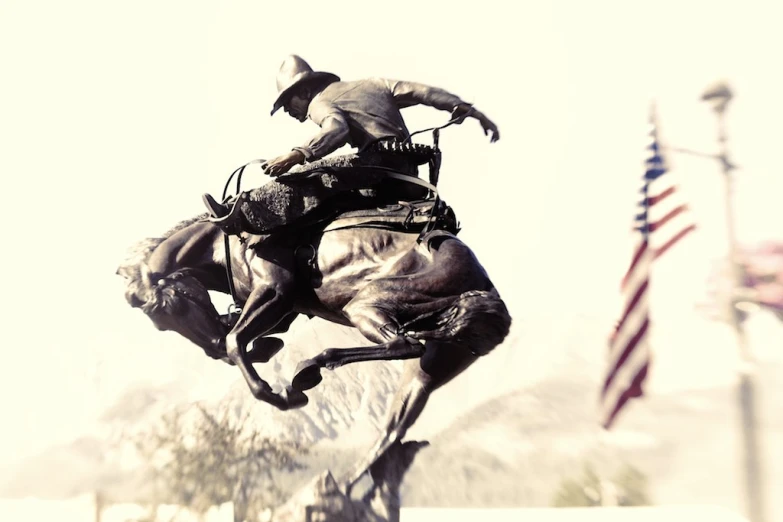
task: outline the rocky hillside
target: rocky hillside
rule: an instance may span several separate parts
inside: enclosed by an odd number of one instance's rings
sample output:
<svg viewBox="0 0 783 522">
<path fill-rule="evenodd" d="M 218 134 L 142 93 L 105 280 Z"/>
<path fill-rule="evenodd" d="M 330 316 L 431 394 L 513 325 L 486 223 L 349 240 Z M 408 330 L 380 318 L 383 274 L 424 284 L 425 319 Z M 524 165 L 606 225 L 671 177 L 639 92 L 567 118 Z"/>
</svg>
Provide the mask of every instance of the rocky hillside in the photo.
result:
<svg viewBox="0 0 783 522">
<path fill-rule="evenodd" d="M 601 474 L 613 474 L 622 463 L 630 463 L 647 475 L 655 503 L 712 503 L 740 510 L 742 505 L 741 444 L 734 386 L 722 386 L 668 395 L 656 395 L 634 402 L 609 434 L 597 428 L 597 389 L 604 363 L 599 355 L 604 349 L 601 323 L 587 320 L 552 329 L 534 345 L 522 321 L 517 322 L 507 343 L 434 395 L 409 438 L 428 438 L 432 445 L 420 452 L 403 484 L 403 503 L 410 506 L 547 506 L 562 479 L 578 477 L 584 463 L 590 461 Z M 137 467 L 123 441 L 157 419 L 170 408 L 193 400 L 195 387 L 230 376 L 229 384 L 199 398 L 208 402 L 229 401 L 254 410 L 253 423 L 263 434 L 314 445 L 306 473 L 291 478 L 287 485 L 293 490 L 329 467 L 338 479 L 371 443 L 385 419 L 387 405 L 398 381 L 399 362 L 351 365 L 326 374 L 323 382 L 308 394 L 311 402 L 303 409 L 285 413 L 255 401 L 230 367 L 212 366 L 198 378 L 204 382 L 176 381 L 160 386 L 142 386 L 128 391 L 104 416 L 100 429 L 66 445 L 52 448 L 0 476 L 4 481 L 1 496 L 65 497 L 100 486 L 111 489 L 121 498 L 138 491 Z M 269 364 L 256 366 L 277 387 L 286 384 L 298 362 L 325 348 L 366 344 L 354 331 L 319 321 L 302 321 L 284 338 L 291 343 Z M 783 445 L 776 444 L 783 434 L 783 419 L 775 406 L 783 401 L 782 363 L 769 362 L 760 368 L 759 380 L 762 439 L 769 493 L 783 489 Z"/>
<path fill-rule="evenodd" d="M 168 411 L 191 402 L 195 383 L 184 380 L 175 380 L 167 384 L 154 386 L 142 385 L 130 389 L 106 412 L 94 433 L 87 434 L 69 443 L 53 447 L 0 474 L 0 497 L 19 497 L 32 495 L 44 498 L 62 498 L 93 490 L 100 485 L 118 497 L 133 496 L 139 483 L 138 464 L 130 440 L 135 435 L 145 431 Z M 334 452 L 345 446 L 349 448 L 367 448 L 385 420 L 387 404 L 395 388 L 401 364 L 380 362 L 348 366 L 333 372 L 325 372 L 323 383 L 308 392 L 310 403 L 300 410 L 284 412 L 254 400 L 244 381 L 237 377 L 225 390 L 201 401 L 208 405 L 227 403 L 252 410 L 252 423 L 265 436 L 299 441 L 303 444 L 328 443 Z M 292 376 L 297 363 L 328 347 L 344 347 L 365 344 L 365 340 L 350 330 L 321 322 L 317 328 L 303 320 L 285 337 L 292 342 L 278 354 L 270 364 L 256 367 L 275 386 L 282 386 Z M 315 450 L 309 458 L 314 464 L 331 463 L 332 455 Z M 214 365 L 200 378 L 208 380 L 212 371 L 218 379 L 225 368 Z"/>
<path fill-rule="evenodd" d="M 658 503 L 709 503 L 742 510 L 741 440 L 738 419 L 736 389 L 726 388 L 694 391 L 686 395 L 650 397 L 632 406 L 610 433 L 597 428 L 595 413 L 596 388 L 589 381 L 557 378 L 540 383 L 531 389 L 514 392 L 487 402 L 461 417 L 431 441 L 431 445 L 420 453 L 407 477 L 403 492 L 404 505 L 462 507 L 547 506 L 563 477 L 577 478 L 586 462 L 590 462 L 600 474 L 609 477 L 624 463 L 632 464 L 648 476 L 653 500 Z M 768 479 L 767 492 L 782 491 L 783 446 L 777 443 L 783 435 L 783 418 L 768 415 L 760 418 L 759 425 L 765 458 L 762 463 Z M 783 384 L 779 379 L 783 366 L 771 363 L 761 369 L 758 380 L 761 406 L 769 413 L 783 398 Z"/>
</svg>

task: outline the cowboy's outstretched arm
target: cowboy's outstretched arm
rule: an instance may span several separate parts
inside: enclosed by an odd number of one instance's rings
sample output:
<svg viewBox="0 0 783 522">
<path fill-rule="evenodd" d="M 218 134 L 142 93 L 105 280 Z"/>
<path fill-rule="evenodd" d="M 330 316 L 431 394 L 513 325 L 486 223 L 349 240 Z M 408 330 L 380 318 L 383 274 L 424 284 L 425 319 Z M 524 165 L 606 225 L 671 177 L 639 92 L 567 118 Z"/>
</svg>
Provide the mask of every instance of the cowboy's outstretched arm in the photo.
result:
<svg viewBox="0 0 783 522">
<path fill-rule="evenodd" d="M 311 114 L 311 119 L 321 127 L 320 132 L 313 137 L 305 146 L 294 148 L 302 153 L 307 161 L 313 161 L 324 157 L 347 143 L 349 136 L 349 126 L 343 114 L 337 110 L 332 110 L 321 118 L 314 110 Z"/>
<path fill-rule="evenodd" d="M 296 147 L 290 152 L 261 165 L 266 174 L 274 177 L 285 173 L 295 165 L 319 159 L 336 150 L 347 142 L 349 133 L 349 128 L 346 120 L 339 111 L 333 111 L 318 119 L 313 118 L 315 122 L 319 124 L 321 128 L 320 132 L 310 140 L 302 147 Z"/>
<path fill-rule="evenodd" d="M 387 85 L 391 91 L 394 98 L 399 107 L 403 108 L 419 104 L 450 112 L 453 118 L 459 118 L 457 123 L 461 123 L 466 117 L 472 117 L 478 120 L 484 131 L 485 135 L 490 135 L 491 143 L 499 140 L 499 132 L 497 126 L 484 114 L 457 96 L 443 89 L 415 82 L 386 80 Z"/>
</svg>

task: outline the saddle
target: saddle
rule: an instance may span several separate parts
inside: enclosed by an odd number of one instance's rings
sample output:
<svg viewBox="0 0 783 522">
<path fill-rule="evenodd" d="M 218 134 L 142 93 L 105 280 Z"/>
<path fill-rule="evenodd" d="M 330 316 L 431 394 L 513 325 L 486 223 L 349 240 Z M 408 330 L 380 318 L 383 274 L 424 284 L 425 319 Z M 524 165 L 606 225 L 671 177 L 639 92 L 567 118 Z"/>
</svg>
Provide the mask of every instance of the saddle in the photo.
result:
<svg viewBox="0 0 783 522">
<path fill-rule="evenodd" d="M 212 220 L 227 233 L 239 235 L 242 231 L 257 235 L 268 235 L 321 223 L 347 213 L 357 219 L 360 215 L 351 213 L 357 211 L 365 218 L 372 209 L 384 209 L 371 226 L 403 224 L 406 229 L 422 223 L 422 227 L 445 226 L 456 232 L 459 228 L 452 210 L 438 199 L 436 185 L 438 176 L 440 150 L 423 145 L 383 138 L 369 144 L 357 153 L 325 158 L 292 168 L 290 172 L 265 185 L 240 193 L 222 203 L 230 207 L 228 215 Z M 418 178 L 418 166 L 429 164 L 430 184 Z M 429 205 L 429 219 L 424 219 L 421 210 L 423 202 L 430 199 L 435 202 Z M 405 210 L 403 202 L 417 202 Z M 393 216 L 394 212 L 400 212 L 401 220 Z"/>
<path fill-rule="evenodd" d="M 377 228 L 413 232 L 421 232 L 426 229 L 433 230 L 444 230 L 455 235 L 459 233 L 460 227 L 453 209 L 440 200 L 432 199 L 414 201 L 401 201 L 393 205 L 387 205 L 370 209 L 353 210 L 339 213 L 327 223 L 322 232 L 351 228 Z"/>
</svg>

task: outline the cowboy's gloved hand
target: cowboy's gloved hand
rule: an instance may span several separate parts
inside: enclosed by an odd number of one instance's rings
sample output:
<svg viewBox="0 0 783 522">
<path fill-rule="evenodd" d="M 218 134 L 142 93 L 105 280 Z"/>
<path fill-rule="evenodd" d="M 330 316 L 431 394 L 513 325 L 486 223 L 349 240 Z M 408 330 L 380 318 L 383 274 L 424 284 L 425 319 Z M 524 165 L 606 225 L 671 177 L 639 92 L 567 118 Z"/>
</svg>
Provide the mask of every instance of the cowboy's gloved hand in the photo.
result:
<svg viewBox="0 0 783 522">
<path fill-rule="evenodd" d="M 456 120 L 454 124 L 461 124 L 467 117 L 471 117 L 477 119 L 483 128 L 485 135 L 490 135 L 490 141 L 494 143 L 499 140 L 500 137 L 498 128 L 494 123 L 481 112 L 475 109 L 472 105 L 465 103 L 459 103 L 452 111 L 452 120 Z"/>
<path fill-rule="evenodd" d="M 304 154 L 298 150 L 293 150 L 290 152 L 260 165 L 264 172 L 264 173 L 272 177 L 276 177 L 287 172 L 294 166 L 303 163 L 305 160 Z"/>
<path fill-rule="evenodd" d="M 493 143 L 499 140 L 500 137 L 498 127 L 488 118 L 482 113 L 478 111 L 473 111 L 475 112 L 471 115 L 478 120 L 484 130 L 484 134 L 490 136 L 490 142 Z"/>
</svg>

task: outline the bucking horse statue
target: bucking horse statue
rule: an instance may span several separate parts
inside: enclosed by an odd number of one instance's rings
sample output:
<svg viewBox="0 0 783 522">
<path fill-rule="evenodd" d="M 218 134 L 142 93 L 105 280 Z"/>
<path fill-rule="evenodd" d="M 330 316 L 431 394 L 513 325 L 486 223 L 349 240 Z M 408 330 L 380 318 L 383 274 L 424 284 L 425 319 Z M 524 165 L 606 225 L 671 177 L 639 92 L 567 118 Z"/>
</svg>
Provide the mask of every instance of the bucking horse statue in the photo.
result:
<svg viewBox="0 0 783 522">
<path fill-rule="evenodd" d="M 334 370 L 346 364 L 383 360 L 405 360 L 403 373 L 382 436 L 346 480 L 346 494 L 369 471 L 378 489 L 385 486 L 377 471 L 380 464 L 388 468 L 390 452 L 399 454 L 404 436 L 422 412 L 430 395 L 500 344 L 510 329 L 511 317 L 496 288 L 470 248 L 456 236 L 459 230 L 455 213 L 438 197 L 436 185 L 440 151 L 435 148 L 386 141 L 384 152 L 430 164 L 430 183 L 377 163 L 370 168 L 350 155 L 332 162 L 307 164 L 250 192 L 225 199 L 236 222 L 230 226 L 224 221 L 230 216 L 201 215 L 180 222 L 159 237 L 146 239 L 131 248 L 131 255 L 117 271 L 126 281 L 126 298 L 130 305 L 141 309 L 159 330 L 175 331 L 200 347 L 207 356 L 237 366 L 254 397 L 284 411 L 307 405 L 306 391 L 320 384 L 323 369 Z M 369 341 L 366 347 L 328 349 L 298 364 L 289 386 L 278 394 L 259 375 L 252 365 L 269 361 L 284 345 L 274 334 L 284 333 L 300 314 L 355 328 Z M 236 308 L 221 316 L 211 301 L 209 290 L 232 295 Z M 400 199 L 408 185 L 422 190 L 418 199 Z"/>
</svg>

